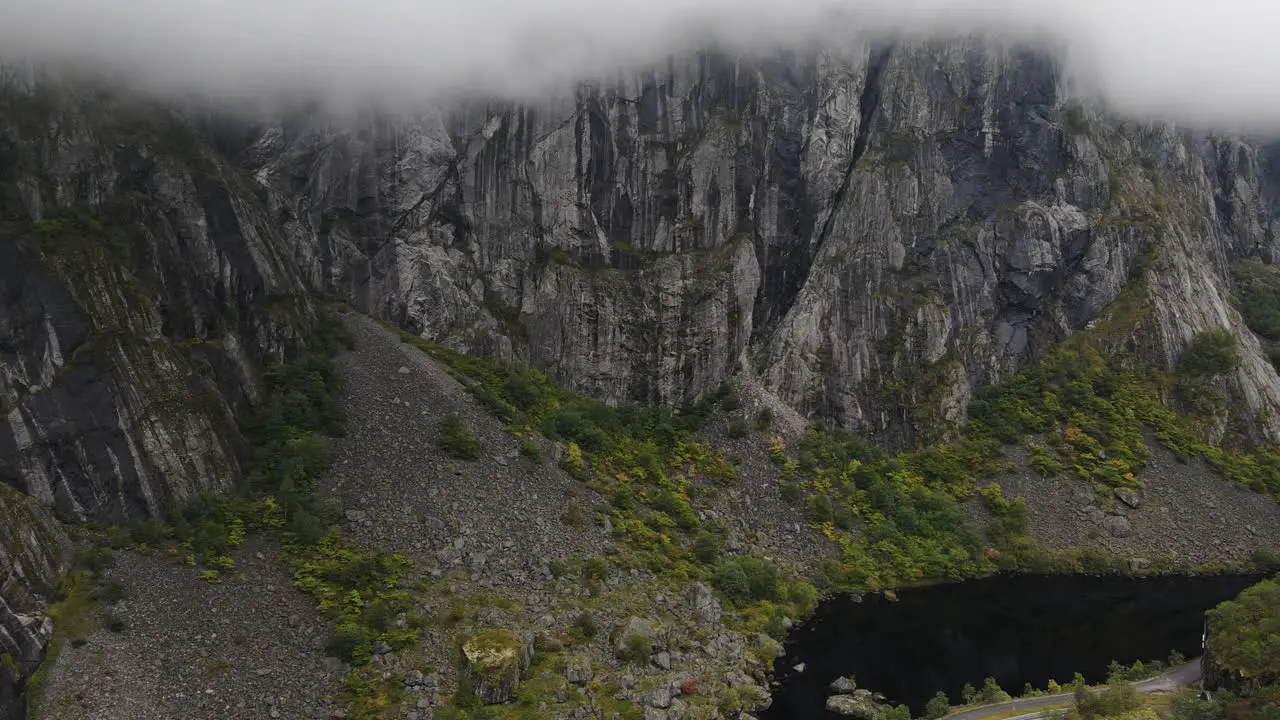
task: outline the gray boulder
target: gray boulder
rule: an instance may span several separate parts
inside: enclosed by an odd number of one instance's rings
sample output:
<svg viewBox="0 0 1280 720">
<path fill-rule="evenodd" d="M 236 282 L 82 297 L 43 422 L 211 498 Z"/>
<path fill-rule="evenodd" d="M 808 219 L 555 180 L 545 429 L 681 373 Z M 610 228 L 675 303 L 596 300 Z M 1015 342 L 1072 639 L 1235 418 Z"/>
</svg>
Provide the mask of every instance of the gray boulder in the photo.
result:
<svg viewBox="0 0 1280 720">
<path fill-rule="evenodd" d="M 875 720 L 879 717 L 880 711 L 878 707 L 868 699 L 861 698 L 850 695 L 833 695 L 826 700 L 826 711 L 843 716 L 857 718 L 861 720 Z"/>
<path fill-rule="evenodd" d="M 694 617 L 700 622 L 711 624 L 719 624 L 722 616 L 722 607 L 707 586 L 700 582 L 692 584 L 688 593 L 688 601 L 692 608 Z"/>
<path fill-rule="evenodd" d="M 1135 489 L 1127 488 L 1119 488 L 1114 491 L 1116 497 L 1122 502 L 1130 508 L 1137 509 L 1141 507 L 1143 499 L 1141 493 Z"/>
<path fill-rule="evenodd" d="M 1108 516 L 1103 521 L 1103 527 L 1113 538 L 1125 538 L 1130 537 L 1133 533 L 1132 525 L 1127 518 L 1119 516 Z"/>
<path fill-rule="evenodd" d="M 650 623 L 638 617 L 632 616 L 619 628 L 615 638 L 615 649 L 621 654 L 627 650 L 627 638 L 633 635 L 639 635 L 645 637 L 652 643 L 657 639 L 657 633 Z"/>
<path fill-rule="evenodd" d="M 585 685 L 589 683 L 593 676 L 591 660 L 586 657 L 581 657 L 574 660 L 568 667 L 566 671 L 566 677 L 570 683 L 578 685 Z"/>
<path fill-rule="evenodd" d="M 828 686 L 831 693 L 839 695 L 850 695 L 854 693 L 857 688 L 856 684 L 852 678 L 848 677 L 839 677 Z"/>
<path fill-rule="evenodd" d="M 532 645 L 521 640 L 508 630 L 494 629 L 474 634 L 462 644 L 463 672 L 481 701 L 486 704 L 498 704 L 510 701 L 520 680 L 531 664 L 533 656 Z"/>
</svg>

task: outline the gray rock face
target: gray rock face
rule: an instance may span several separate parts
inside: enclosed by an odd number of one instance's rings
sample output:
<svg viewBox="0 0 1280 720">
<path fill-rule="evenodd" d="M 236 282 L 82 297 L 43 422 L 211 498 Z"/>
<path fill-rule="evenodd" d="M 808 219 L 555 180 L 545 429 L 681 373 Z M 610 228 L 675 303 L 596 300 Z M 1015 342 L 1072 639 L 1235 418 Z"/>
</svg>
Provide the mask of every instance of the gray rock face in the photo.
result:
<svg viewBox="0 0 1280 720">
<path fill-rule="evenodd" d="M 219 158 L 178 115 L 133 99 L 110 100 L 50 81 L 31 90 L 6 83 L 0 73 L 0 93 L 8 108 L 0 117 L 0 335 L 0 400 L 8 420 L 0 429 L 0 476 L 66 518 L 121 521 L 156 513 L 203 490 L 226 488 L 239 477 L 241 443 L 233 417 L 255 397 L 252 362 L 288 350 L 311 314 L 305 288 L 270 217 L 236 170 Z"/>
<path fill-rule="evenodd" d="M 0 484 L 0 653 L 16 663 L 16 675 L 9 667 L 0 672 L 0 717 L 16 717 L 22 705 L 21 693 L 26 679 L 40 664 L 53 631 L 53 624 L 47 614 L 46 596 L 51 595 L 69 564 L 71 553 L 70 544 L 57 522 L 36 501 Z"/>
<path fill-rule="evenodd" d="M 722 615 L 722 609 L 718 601 L 707 586 L 700 581 L 690 586 L 688 594 L 688 600 L 694 616 L 701 622 L 713 625 L 719 625 Z"/>
<path fill-rule="evenodd" d="M 269 215 L 239 173 L 202 143 L 184 120 L 162 108 L 46 78 L 34 87 L 18 84 L 0 67 L 0 409 L 5 419 L 0 431 L 0 516 L 21 511 L 27 533 L 12 534 L 7 521 L 0 529 L 0 651 L 17 656 L 23 676 L 38 664 L 51 629 L 42 605 L 63 569 L 60 534 L 51 518 L 116 522 L 157 514 L 203 491 L 229 488 L 240 476 L 245 447 L 234 418 L 256 398 L 253 362 L 297 347 L 298 330 L 312 322 L 307 291 Z M 9 673 L 0 672 L 0 717 L 15 697 Z"/>
<path fill-rule="evenodd" d="M 589 657 L 581 657 L 575 659 L 568 667 L 565 672 L 566 678 L 569 682 L 578 685 L 585 685 L 589 683 L 593 676 L 592 665 Z"/>
<path fill-rule="evenodd" d="M 258 134 L 242 154 L 276 209 L 310 278 L 364 307 L 461 350 L 516 356 L 593 395 L 679 403 L 740 372 L 771 401 L 894 440 L 939 434 L 963 419 L 973 388 L 1009 375 L 1056 342 L 1098 320 L 1143 260 L 1150 307 L 1138 342 L 1153 364 L 1171 364 L 1195 333 L 1226 326 L 1241 336 L 1244 358 L 1236 378 L 1254 432 L 1280 438 L 1280 381 L 1227 301 L 1226 261 L 1245 256 L 1273 257 L 1276 174 L 1273 147 L 1121 121 L 1070 95 L 1056 61 L 1024 46 L 970 38 L 873 46 L 851 42 L 836 50 L 761 56 L 701 52 L 603 86 L 582 86 L 573 98 L 530 105 L 450 107 L 414 118 L 372 117 L 359 128 L 337 128 L 322 120 L 281 123 Z"/>
<path fill-rule="evenodd" d="M 945 436 L 964 419 L 974 389 L 1017 371 L 1059 341 L 1104 320 L 1126 286 L 1147 309 L 1134 332 L 1102 340 L 1132 344 L 1152 366 L 1171 366 L 1192 337 L 1209 328 L 1226 327 L 1239 337 L 1241 362 L 1230 381 L 1238 428 L 1280 441 L 1280 377 L 1228 301 L 1227 263 L 1243 258 L 1278 259 L 1279 146 L 1122 121 L 1071 95 L 1057 62 L 1032 48 L 980 38 L 870 44 L 855 41 L 799 53 L 731 56 L 715 50 L 679 58 L 604 86 L 582 86 L 573 97 L 526 105 L 461 104 L 407 118 L 370 113 L 345 125 L 309 112 L 256 126 L 225 118 L 195 122 L 148 102 L 42 75 L 34 83 L 0 69 L 0 401 L 0 479 L 61 517 L 123 522 L 235 482 L 244 448 L 233 418 L 255 398 L 252 362 L 288 352 L 313 313 L 303 290 L 322 289 L 454 348 L 529 362 L 579 390 L 608 398 L 679 404 L 735 375 L 792 426 L 820 416 L 895 444 Z M 0 609 L 9 634 L 39 635 L 25 610 Z M 449 562 L 483 566 L 484 556 L 459 551 Z M 96 224 L 67 218 L 75 208 L 93 209 Z M 1125 518 L 1107 518 L 1109 533 L 1132 532 Z"/>
</svg>

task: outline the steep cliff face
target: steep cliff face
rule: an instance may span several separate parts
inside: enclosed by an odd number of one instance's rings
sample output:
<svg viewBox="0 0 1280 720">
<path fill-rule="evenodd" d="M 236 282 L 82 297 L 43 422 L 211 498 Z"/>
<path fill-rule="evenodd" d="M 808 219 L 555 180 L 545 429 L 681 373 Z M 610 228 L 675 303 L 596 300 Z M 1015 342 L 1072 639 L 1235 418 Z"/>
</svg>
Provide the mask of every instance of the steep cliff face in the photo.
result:
<svg viewBox="0 0 1280 720">
<path fill-rule="evenodd" d="M 269 129 L 244 153 L 314 280 L 352 298 L 367 309 L 462 349 L 519 356 L 585 391 L 617 398 L 680 403 L 739 371 L 759 375 L 764 388 L 804 415 L 828 418 L 900 441 L 941 434 L 962 418 L 972 388 L 1008 374 L 1060 339 L 1090 326 L 1128 284 L 1140 257 L 1146 277 L 1144 342 L 1154 363 L 1172 363 L 1191 336 L 1209 327 L 1230 326 L 1240 334 L 1246 349 L 1237 384 L 1260 434 L 1276 437 L 1280 382 L 1229 306 L 1225 264 L 1236 257 L 1273 255 L 1277 191 L 1276 148 L 1122 121 L 1070 93 L 1053 59 L 1031 49 L 984 39 L 849 45 L 824 52 L 736 57 L 709 51 L 536 106 L 473 106 L 410 118 L 370 116 L 348 130 L 300 118 Z"/>
<path fill-rule="evenodd" d="M 244 447 L 233 418 L 255 395 L 252 364 L 288 351 L 312 315 L 306 289 L 323 289 L 456 349 L 527 361 L 586 393 L 616 399 L 680 404 L 733 377 L 770 403 L 903 444 L 946 436 L 963 420 L 973 390 L 1016 371 L 1069 335 L 1095 327 L 1105 343 L 1147 364 L 1172 366 L 1191 339 L 1208 328 L 1227 327 L 1240 339 L 1241 360 L 1226 388 L 1234 400 L 1208 430 L 1280 441 L 1280 377 L 1231 304 L 1228 264 L 1241 258 L 1279 259 L 1280 146 L 1124 121 L 1072 92 L 1051 56 L 1014 44 L 972 37 L 942 41 L 849 42 L 837 48 L 743 56 L 708 50 L 532 105 L 471 103 L 408 116 L 376 113 L 341 119 L 303 112 L 266 125 L 189 115 L 88 82 L 0 67 L 0 411 L 0 518 L 22 516 L 26 533 L 0 533 L 0 645 L 27 673 L 49 637 L 40 603 L 65 565 L 62 539 L 49 519 L 122 521 L 162 511 L 201 491 L 230 488 L 239 478 Z M 0 717 L 18 686 L 0 679 Z"/>
<path fill-rule="evenodd" d="M 47 614 L 46 598 L 53 592 L 66 569 L 69 557 L 68 542 L 61 527 L 40 503 L 0 484 L 0 662 L 0 718 L 21 717 L 19 704 L 25 678 L 37 668 L 52 634 L 53 625 Z"/>
<path fill-rule="evenodd" d="M 26 87 L 12 77 L 0 96 L 0 208 L 5 224 L 0 233 L 0 400 L 7 420 L 0 432 L 0 479 L 57 510 L 62 518 L 119 521 L 155 513 L 202 490 L 228 488 L 237 477 L 239 442 L 232 413 L 254 395 L 251 360 L 282 351 L 309 312 L 303 285 L 287 258 L 281 257 L 273 226 L 244 180 L 207 150 L 176 115 L 135 98 L 116 98 L 101 90 L 49 80 Z"/>
<path fill-rule="evenodd" d="M 66 568 L 65 538 L 56 520 L 121 522 L 164 512 L 199 492 L 231 488 L 241 474 L 244 447 L 233 418 L 255 396 L 254 362 L 287 351 L 311 318 L 307 292 L 248 182 L 208 150 L 181 118 L 153 104 L 61 78 L 26 78 L 0 71 L 0 409 L 5 419 L 0 428 L 0 654 L 0 717 L 22 717 L 17 690 L 40 661 L 53 626 L 43 611 Z"/>
</svg>

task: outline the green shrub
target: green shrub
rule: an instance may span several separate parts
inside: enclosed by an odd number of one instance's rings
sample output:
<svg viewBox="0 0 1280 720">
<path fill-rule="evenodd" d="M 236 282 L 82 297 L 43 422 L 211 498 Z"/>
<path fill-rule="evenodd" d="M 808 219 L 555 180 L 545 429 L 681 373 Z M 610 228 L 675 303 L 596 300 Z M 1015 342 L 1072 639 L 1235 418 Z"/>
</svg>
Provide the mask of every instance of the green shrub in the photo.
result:
<svg viewBox="0 0 1280 720">
<path fill-rule="evenodd" d="M 1280 572 L 1280 549 L 1266 548 L 1259 548 L 1254 551 L 1251 558 L 1253 566 L 1257 571 L 1268 574 L 1271 574 Z"/>
<path fill-rule="evenodd" d="M 990 677 L 985 679 L 980 695 L 981 702 L 985 704 L 993 704 L 1007 702 L 1012 699 L 1009 694 L 1002 689 L 994 678 Z"/>
<path fill-rule="evenodd" d="M 353 622 L 348 622 L 339 625 L 334 629 L 327 641 L 325 647 L 326 654 L 352 664 L 359 664 L 370 656 L 372 644 L 368 631 L 362 626 Z"/>
<path fill-rule="evenodd" d="M 662 490 L 656 494 L 650 504 L 653 508 L 670 516 L 677 526 L 686 531 L 696 528 L 698 524 L 698 519 L 696 514 L 688 500 L 667 490 Z"/>
<path fill-rule="evenodd" d="M 613 508 L 623 513 L 630 513 L 636 509 L 636 497 L 634 491 L 628 486 L 621 486 L 614 489 L 610 497 L 610 503 Z"/>
<path fill-rule="evenodd" d="M 1205 331 L 1196 336 L 1183 352 L 1177 365 L 1180 372 L 1193 377 L 1209 377 L 1223 375 L 1234 370 L 1239 362 L 1236 337 L 1227 329 L 1215 329 Z"/>
<path fill-rule="evenodd" d="M 803 496 L 802 490 L 799 484 L 792 482 L 780 482 L 779 487 L 780 494 L 783 500 L 789 505 L 793 507 L 799 504 Z"/>
<path fill-rule="evenodd" d="M 721 563 L 717 568 L 712 580 L 714 587 L 726 597 L 735 602 L 744 602 L 750 599 L 751 591 L 750 584 L 743 567 L 735 562 L 727 561 Z"/>
<path fill-rule="evenodd" d="M 117 613 L 113 612 L 107 612 L 105 618 L 105 626 L 111 633 L 122 633 L 127 629 L 128 625 L 125 619 Z"/>
<path fill-rule="evenodd" d="M 737 410 L 741 407 L 741 403 L 732 385 L 726 382 L 718 389 L 716 394 L 720 397 L 719 404 L 721 410 L 725 412 L 732 412 Z"/>
<path fill-rule="evenodd" d="M 819 600 L 819 595 L 815 586 L 808 582 L 801 580 L 792 585 L 788 590 L 788 599 L 792 604 L 796 614 L 801 618 L 809 616 L 816 610 Z"/>
<path fill-rule="evenodd" d="M 599 630 L 598 625 L 593 614 L 587 610 L 583 610 L 576 617 L 573 624 L 573 631 L 579 634 L 584 638 L 588 640 L 595 638 Z"/>
<path fill-rule="evenodd" d="M 911 720 L 911 715 L 909 706 L 903 705 L 896 705 L 883 709 L 879 716 L 879 720 Z"/>
<path fill-rule="evenodd" d="M 1242 592 L 1236 599 L 1222 603 L 1206 613 L 1208 624 L 1207 649 L 1220 666 L 1259 685 L 1280 684 L 1280 578 L 1262 582 Z"/>
<path fill-rule="evenodd" d="M 130 537 L 133 543 L 141 545 L 152 546 L 159 545 L 169 538 L 170 530 L 167 525 L 157 518 L 147 518 L 133 524 L 128 528 Z"/>
<path fill-rule="evenodd" d="M 440 449 L 453 458 L 465 460 L 474 460 L 479 458 L 480 450 L 475 431 L 459 416 L 454 414 L 447 417 L 442 421 L 438 443 Z"/>
<path fill-rule="evenodd" d="M 604 580 L 608 578 L 609 574 L 609 565 L 607 560 L 600 556 L 592 556 L 586 560 L 582 573 L 584 579 L 589 580 L 593 578 Z"/>
<path fill-rule="evenodd" d="M 770 561 L 750 556 L 740 556 L 720 562 L 713 577 L 713 583 L 718 590 L 732 601 L 740 603 L 764 600 L 775 600 L 778 595 L 779 575 L 776 567 Z"/>
<path fill-rule="evenodd" d="M 532 462 L 537 463 L 541 463 L 541 453 L 536 443 L 526 438 L 521 438 L 518 442 L 518 448 L 521 455 Z"/>
<path fill-rule="evenodd" d="M 586 515 L 580 503 L 576 499 L 572 499 L 567 502 L 566 508 L 562 516 L 562 520 L 568 525 L 577 528 L 585 527 L 586 523 Z"/>
<path fill-rule="evenodd" d="M 809 496 L 806 501 L 806 515 L 808 520 L 813 523 L 820 524 L 831 522 L 833 519 L 833 507 L 830 498 L 820 492 Z"/>
<path fill-rule="evenodd" d="M 718 534 L 707 532 L 701 532 L 696 537 L 693 544 L 693 555 L 700 562 L 707 565 L 713 565 L 718 561 L 723 545 L 723 538 Z"/>
<path fill-rule="evenodd" d="M 1078 684 L 1075 689 L 1075 709 L 1083 720 L 1093 720 L 1097 718 L 1109 718 L 1118 716 L 1136 709 L 1141 705 L 1136 689 L 1132 683 L 1122 681 L 1110 683 L 1105 689 L 1098 692 L 1092 692 L 1082 684 Z"/>
<path fill-rule="evenodd" d="M 738 419 L 730 422 L 728 426 L 728 436 L 733 439 L 741 439 L 747 437 L 750 431 L 746 421 Z"/>
<path fill-rule="evenodd" d="M 950 702 L 945 692 L 939 691 L 934 697 L 930 699 L 926 705 L 925 714 L 926 720 L 938 720 L 949 714 L 950 710 Z"/>
<path fill-rule="evenodd" d="M 1232 268 L 1232 277 L 1237 287 L 1236 306 L 1250 329 L 1262 338 L 1267 353 L 1272 362 L 1280 368 L 1280 275 L 1273 266 L 1261 264 L 1255 261 L 1246 261 L 1235 264 Z"/>
<path fill-rule="evenodd" d="M 317 543 L 329 533 L 330 528 L 321 518 L 307 510 L 302 509 L 293 513 L 286 527 L 286 531 L 291 537 L 293 542 L 303 545 L 313 545 Z"/>
<path fill-rule="evenodd" d="M 117 579 L 111 579 L 95 586 L 92 591 L 91 595 L 95 601 L 109 605 L 117 603 L 126 598 L 127 592 L 123 583 Z"/>
<path fill-rule="evenodd" d="M 755 417 L 755 424 L 758 430 L 763 431 L 769 430 L 772 426 L 774 419 L 774 413 L 772 408 L 766 406 L 759 410 Z"/>
<path fill-rule="evenodd" d="M 637 632 L 628 634 L 623 640 L 621 658 L 626 662 L 637 665 L 643 665 L 648 663 L 652 655 L 653 649 L 652 641 L 646 635 Z"/>
</svg>

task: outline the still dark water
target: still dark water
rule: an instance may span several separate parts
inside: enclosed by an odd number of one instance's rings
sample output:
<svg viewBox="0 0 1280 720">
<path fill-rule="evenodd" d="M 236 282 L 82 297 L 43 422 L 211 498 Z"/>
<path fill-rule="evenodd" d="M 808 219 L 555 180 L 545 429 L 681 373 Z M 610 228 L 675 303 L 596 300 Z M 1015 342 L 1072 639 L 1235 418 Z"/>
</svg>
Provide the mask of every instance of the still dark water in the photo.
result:
<svg viewBox="0 0 1280 720">
<path fill-rule="evenodd" d="M 964 683 L 980 688 L 986 677 L 994 677 L 1005 690 L 1018 695 L 1027 681 L 1042 689 L 1050 678 L 1066 683 L 1079 671 L 1091 681 L 1104 681 L 1108 663 L 1166 658 L 1175 648 L 1189 659 L 1200 655 L 1204 611 L 1258 582 L 1261 577 L 1235 576 L 1145 578 L 1017 575 L 902 591 L 896 603 L 875 595 L 858 602 L 844 595 L 824 602 L 812 619 L 789 637 L 787 657 L 777 661 L 779 688 L 774 689 L 774 705 L 761 717 L 770 720 L 819 720 L 829 716 L 824 712 L 827 685 L 838 676 L 854 674 L 858 686 L 885 694 L 892 702 L 911 705 L 914 714 L 922 714 L 926 701 L 942 689 L 957 703 Z M 807 667 L 802 674 L 791 669 L 802 661 Z"/>
</svg>

